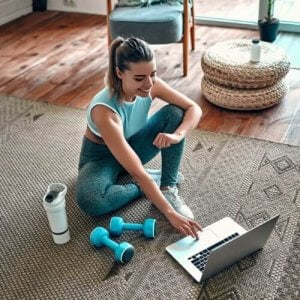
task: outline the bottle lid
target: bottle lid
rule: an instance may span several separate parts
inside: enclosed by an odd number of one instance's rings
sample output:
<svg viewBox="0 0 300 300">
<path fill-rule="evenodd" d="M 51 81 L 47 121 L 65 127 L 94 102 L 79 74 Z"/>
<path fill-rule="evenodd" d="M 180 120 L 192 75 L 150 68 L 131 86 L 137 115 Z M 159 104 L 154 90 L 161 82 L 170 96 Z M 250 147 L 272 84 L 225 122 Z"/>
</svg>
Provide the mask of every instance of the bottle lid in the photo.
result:
<svg viewBox="0 0 300 300">
<path fill-rule="evenodd" d="M 65 184 L 61 183 L 51 183 L 48 187 L 46 195 L 43 198 L 43 204 L 45 209 L 54 210 L 59 209 L 65 205 L 65 196 L 67 192 L 67 187 Z"/>
<path fill-rule="evenodd" d="M 59 193 L 60 192 L 55 191 L 51 191 L 51 189 L 48 193 L 47 195 L 46 193 L 45 200 L 45 201 L 49 203 L 56 199 Z"/>
<path fill-rule="evenodd" d="M 261 41 L 258 39 L 254 39 L 253 38 L 252 43 L 257 44 Z"/>
</svg>

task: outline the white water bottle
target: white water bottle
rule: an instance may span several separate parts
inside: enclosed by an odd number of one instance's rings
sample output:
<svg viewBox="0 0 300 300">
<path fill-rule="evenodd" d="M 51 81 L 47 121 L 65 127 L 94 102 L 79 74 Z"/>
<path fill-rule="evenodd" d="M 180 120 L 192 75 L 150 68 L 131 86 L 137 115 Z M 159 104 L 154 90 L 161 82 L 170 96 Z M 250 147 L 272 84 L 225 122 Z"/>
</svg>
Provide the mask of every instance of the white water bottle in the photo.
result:
<svg viewBox="0 0 300 300">
<path fill-rule="evenodd" d="M 250 60 L 251 62 L 255 62 L 256 63 L 260 61 L 261 53 L 261 47 L 260 40 L 256 39 L 253 39 L 251 45 L 251 55 Z"/>
<path fill-rule="evenodd" d="M 67 218 L 65 206 L 65 196 L 67 192 L 67 185 L 60 183 L 53 183 L 48 186 L 47 192 L 43 199 L 43 206 L 46 211 L 53 239 L 56 244 L 64 244 L 70 240 L 70 235 Z"/>
</svg>

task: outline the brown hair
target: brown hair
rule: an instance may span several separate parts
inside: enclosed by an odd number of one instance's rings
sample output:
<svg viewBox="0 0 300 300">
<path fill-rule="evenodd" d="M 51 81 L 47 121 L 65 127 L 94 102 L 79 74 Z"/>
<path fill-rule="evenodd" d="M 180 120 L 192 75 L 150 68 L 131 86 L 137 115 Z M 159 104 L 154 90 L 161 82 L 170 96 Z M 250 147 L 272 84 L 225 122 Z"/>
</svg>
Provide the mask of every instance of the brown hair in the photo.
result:
<svg viewBox="0 0 300 300">
<path fill-rule="evenodd" d="M 116 37 L 112 42 L 110 46 L 109 61 L 108 71 L 106 75 L 106 84 L 110 91 L 110 93 L 120 99 L 123 93 L 122 88 L 122 83 L 121 79 L 117 76 L 116 69 L 117 67 L 122 72 L 129 69 L 129 63 L 148 62 L 153 60 L 153 53 L 148 44 L 144 41 L 140 39 L 132 37 L 125 39 L 121 37 Z"/>
</svg>

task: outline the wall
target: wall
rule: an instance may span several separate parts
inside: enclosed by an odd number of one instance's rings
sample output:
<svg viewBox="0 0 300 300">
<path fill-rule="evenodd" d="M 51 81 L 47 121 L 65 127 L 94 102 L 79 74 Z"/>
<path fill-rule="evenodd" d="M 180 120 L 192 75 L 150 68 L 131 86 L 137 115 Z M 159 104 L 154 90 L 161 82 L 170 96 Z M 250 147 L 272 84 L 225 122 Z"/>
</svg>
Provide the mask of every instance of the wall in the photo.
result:
<svg viewBox="0 0 300 300">
<path fill-rule="evenodd" d="M 93 14 L 106 15 L 106 0 L 73 0 L 76 5 L 65 5 L 64 0 L 47 0 L 47 9 L 50 10 L 60 11 L 75 12 L 88 13 Z M 0 0 L 0 25 L 4 24 L 15 19 L 32 12 L 32 0 Z M 118 1 L 116 0 L 112 0 L 112 5 Z"/>
<path fill-rule="evenodd" d="M 72 1 L 76 4 L 74 5 L 66 5 L 63 0 L 48 0 L 47 10 L 51 10 L 64 11 L 73 12 L 77 12 L 95 14 L 106 15 L 106 0 L 74 0 Z M 118 0 L 112 0 L 112 4 L 113 4 Z"/>
<path fill-rule="evenodd" d="M 32 0 L 0 0 L 0 25 L 4 24 L 17 18 L 30 13 L 32 12 Z"/>
</svg>

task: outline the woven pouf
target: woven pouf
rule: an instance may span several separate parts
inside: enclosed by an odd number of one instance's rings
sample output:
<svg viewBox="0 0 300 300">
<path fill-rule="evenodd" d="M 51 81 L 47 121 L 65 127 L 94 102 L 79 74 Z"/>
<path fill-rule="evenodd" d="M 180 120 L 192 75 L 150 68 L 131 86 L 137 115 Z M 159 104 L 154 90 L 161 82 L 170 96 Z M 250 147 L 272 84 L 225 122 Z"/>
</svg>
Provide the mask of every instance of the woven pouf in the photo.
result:
<svg viewBox="0 0 300 300">
<path fill-rule="evenodd" d="M 212 103 L 218 106 L 230 109 L 237 110 L 258 110 L 273 106 L 279 103 L 284 97 L 288 91 L 288 85 L 285 79 L 279 81 L 275 84 L 269 87 L 262 88 L 256 89 L 244 89 L 232 88 L 217 84 L 212 82 L 204 76 L 201 83 L 202 92 L 206 99 Z"/>
<path fill-rule="evenodd" d="M 256 63 L 250 62 L 251 40 L 241 39 L 236 39 L 223 42 L 219 42 L 212 46 L 206 49 L 201 59 L 201 63 L 202 69 L 206 77 L 212 82 L 231 87 L 246 89 L 260 88 L 270 86 L 276 83 L 286 75 L 290 68 L 290 63 L 286 53 L 279 47 L 273 44 L 265 42 L 261 42 L 261 57 L 260 62 Z"/>
</svg>

